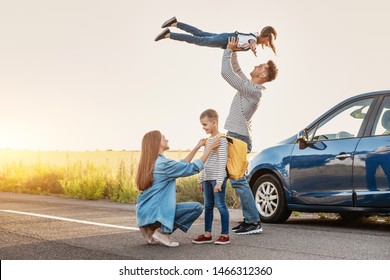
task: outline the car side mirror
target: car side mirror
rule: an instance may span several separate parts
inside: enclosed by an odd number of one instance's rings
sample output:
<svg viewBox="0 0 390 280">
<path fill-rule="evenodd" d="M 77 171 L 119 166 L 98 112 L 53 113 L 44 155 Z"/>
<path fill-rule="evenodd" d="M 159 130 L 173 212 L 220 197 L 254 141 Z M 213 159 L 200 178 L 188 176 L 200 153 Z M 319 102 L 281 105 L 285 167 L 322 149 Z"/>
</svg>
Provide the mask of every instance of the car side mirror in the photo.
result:
<svg viewBox="0 0 390 280">
<path fill-rule="evenodd" d="M 301 149 L 305 149 L 307 147 L 308 139 L 308 133 L 307 129 L 305 129 L 298 132 L 297 136 L 297 140 L 299 144 L 299 148 Z"/>
</svg>

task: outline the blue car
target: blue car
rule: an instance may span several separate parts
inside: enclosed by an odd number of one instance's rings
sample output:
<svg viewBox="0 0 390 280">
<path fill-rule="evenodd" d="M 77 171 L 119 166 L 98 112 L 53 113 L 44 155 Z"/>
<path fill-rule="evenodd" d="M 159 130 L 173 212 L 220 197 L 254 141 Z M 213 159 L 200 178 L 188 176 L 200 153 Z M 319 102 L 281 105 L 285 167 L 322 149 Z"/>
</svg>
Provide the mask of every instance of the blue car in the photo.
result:
<svg viewBox="0 0 390 280">
<path fill-rule="evenodd" d="M 273 147 L 268 148 L 255 155 L 250 161 L 247 172 L 247 178 L 251 187 L 262 221 L 267 223 L 282 223 L 290 217 L 292 211 L 307 212 L 332 212 L 347 216 L 374 214 L 390 214 L 390 90 L 362 94 L 348 99 L 335 106 L 306 127 L 296 135 L 285 140 Z"/>
</svg>

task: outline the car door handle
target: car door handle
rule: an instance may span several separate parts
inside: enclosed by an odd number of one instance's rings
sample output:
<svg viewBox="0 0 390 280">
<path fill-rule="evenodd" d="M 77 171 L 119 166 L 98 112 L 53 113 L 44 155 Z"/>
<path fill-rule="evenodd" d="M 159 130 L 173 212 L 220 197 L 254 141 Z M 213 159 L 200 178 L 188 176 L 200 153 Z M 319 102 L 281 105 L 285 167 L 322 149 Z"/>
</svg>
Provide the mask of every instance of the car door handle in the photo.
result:
<svg viewBox="0 0 390 280">
<path fill-rule="evenodd" d="M 345 153 L 341 153 L 335 157 L 338 159 L 345 159 L 353 156 L 350 155 L 352 154 Z"/>
</svg>

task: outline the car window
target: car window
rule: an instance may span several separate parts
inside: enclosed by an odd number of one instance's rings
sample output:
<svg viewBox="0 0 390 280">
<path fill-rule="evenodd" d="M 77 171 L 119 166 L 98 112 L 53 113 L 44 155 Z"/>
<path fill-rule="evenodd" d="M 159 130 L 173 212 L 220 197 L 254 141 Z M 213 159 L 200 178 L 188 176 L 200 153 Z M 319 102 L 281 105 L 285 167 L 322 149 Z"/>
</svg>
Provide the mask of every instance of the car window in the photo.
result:
<svg viewBox="0 0 390 280">
<path fill-rule="evenodd" d="M 386 97 L 383 102 L 380 110 L 379 111 L 378 115 L 374 124 L 373 129 L 371 134 L 377 136 L 382 135 L 386 135 L 390 134 L 390 97 Z"/>
<path fill-rule="evenodd" d="M 359 131 L 361 126 L 373 100 L 373 98 L 369 98 L 353 102 L 341 108 L 332 114 L 322 121 L 315 127 L 309 131 L 309 138 L 313 141 L 317 141 L 339 139 L 352 138 L 357 137 Z"/>
</svg>

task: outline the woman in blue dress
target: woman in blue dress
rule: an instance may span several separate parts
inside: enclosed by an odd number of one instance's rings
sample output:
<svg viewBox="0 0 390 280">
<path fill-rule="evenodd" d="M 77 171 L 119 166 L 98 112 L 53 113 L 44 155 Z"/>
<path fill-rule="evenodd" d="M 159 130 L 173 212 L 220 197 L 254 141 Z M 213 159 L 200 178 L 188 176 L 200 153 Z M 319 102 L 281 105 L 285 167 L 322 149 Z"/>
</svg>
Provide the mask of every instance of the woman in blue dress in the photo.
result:
<svg viewBox="0 0 390 280">
<path fill-rule="evenodd" d="M 198 173 L 204 168 L 204 164 L 209 156 L 211 151 L 219 145 L 219 140 L 209 147 L 200 158 L 192 162 L 191 161 L 200 148 L 205 145 L 205 139 L 201 139 L 195 147 L 184 160 L 180 161 L 170 160 L 162 154 L 169 149 L 168 141 L 160 131 L 155 130 L 145 134 L 142 141 L 141 155 L 136 178 L 137 187 L 141 192 L 137 200 L 136 210 L 137 226 L 139 226 L 142 234 L 149 244 L 161 243 L 170 247 L 178 247 L 179 243 L 171 240 L 170 234 L 177 228 L 186 233 L 191 225 L 202 214 L 202 205 L 198 202 L 194 202 L 176 203 L 176 178 L 190 176 Z"/>
</svg>

